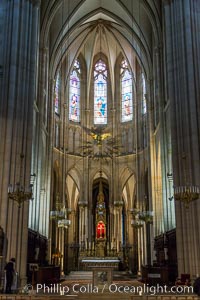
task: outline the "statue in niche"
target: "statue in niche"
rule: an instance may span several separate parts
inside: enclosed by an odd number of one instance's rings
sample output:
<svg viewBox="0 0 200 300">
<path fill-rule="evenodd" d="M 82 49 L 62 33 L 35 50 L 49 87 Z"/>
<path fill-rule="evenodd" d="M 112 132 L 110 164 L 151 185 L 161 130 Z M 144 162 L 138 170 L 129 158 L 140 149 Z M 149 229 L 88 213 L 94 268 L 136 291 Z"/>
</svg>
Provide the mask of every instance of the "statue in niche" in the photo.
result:
<svg viewBox="0 0 200 300">
<path fill-rule="evenodd" d="M 106 236 L 106 210 L 104 198 L 102 181 L 100 179 L 99 188 L 99 192 L 97 197 L 96 212 L 96 246 L 95 244 L 96 252 L 96 256 L 102 257 L 105 256 L 105 252 Z"/>
<path fill-rule="evenodd" d="M 101 220 L 97 225 L 97 230 L 96 235 L 97 239 L 104 239 L 105 235 L 105 225 Z"/>
<path fill-rule="evenodd" d="M 102 182 L 100 179 L 99 190 L 99 192 L 97 197 L 96 214 L 96 239 L 105 239 L 106 237 L 106 211 L 104 198 Z"/>
</svg>

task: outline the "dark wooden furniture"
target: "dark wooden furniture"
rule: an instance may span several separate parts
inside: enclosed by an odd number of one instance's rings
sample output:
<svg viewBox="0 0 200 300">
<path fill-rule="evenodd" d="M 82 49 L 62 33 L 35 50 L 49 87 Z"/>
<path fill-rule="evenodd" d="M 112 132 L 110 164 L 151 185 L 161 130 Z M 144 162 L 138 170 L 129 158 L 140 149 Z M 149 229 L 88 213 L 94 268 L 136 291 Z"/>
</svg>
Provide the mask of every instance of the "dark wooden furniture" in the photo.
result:
<svg viewBox="0 0 200 300">
<path fill-rule="evenodd" d="M 42 284 L 46 284 L 46 285 L 50 284 L 54 284 L 59 282 L 60 280 L 60 267 L 58 266 L 48 266 L 46 267 L 39 267 L 39 269 L 36 273 L 35 280 L 36 283 Z"/>
<path fill-rule="evenodd" d="M 159 285 L 169 284 L 169 279 L 168 281 L 169 274 L 169 270 L 167 266 L 165 267 L 144 266 L 142 266 L 142 267 L 142 278 L 144 282 L 150 284 L 148 285 L 152 285 L 161 284 Z"/>
<path fill-rule="evenodd" d="M 153 285 L 157 283 L 161 284 L 174 285 L 178 275 L 177 266 L 177 261 L 176 238 L 176 233 L 175 229 L 174 229 L 155 237 L 154 243 L 154 247 L 156 259 L 153 264 L 153 266 L 143 266 L 142 271 L 142 277 L 143 281 Z"/>
</svg>

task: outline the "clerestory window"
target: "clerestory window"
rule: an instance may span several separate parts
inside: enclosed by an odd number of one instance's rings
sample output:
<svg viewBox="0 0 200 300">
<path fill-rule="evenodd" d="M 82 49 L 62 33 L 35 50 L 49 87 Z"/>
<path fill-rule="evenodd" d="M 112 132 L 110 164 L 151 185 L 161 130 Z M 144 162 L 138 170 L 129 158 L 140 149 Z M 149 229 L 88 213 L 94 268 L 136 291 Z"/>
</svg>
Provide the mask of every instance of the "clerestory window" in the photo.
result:
<svg viewBox="0 0 200 300">
<path fill-rule="evenodd" d="M 100 59 L 95 65 L 94 70 L 94 124 L 107 124 L 107 67 L 105 63 Z"/>
<path fill-rule="evenodd" d="M 131 71 L 130 71 L 126 60 L 123 60 L 121 64 L 120 74 L 121 96 L 121 121 L 123 122 L 127 122 L 132 120 L 133 118 L 133 83 Z"/>
<path fill-rule="evenodd" d="M 70 77 L 69 96 L 69 120 L 75 122 L 80 122 L 80 72 L 81 74 L 80 68 L 80 64 L 78 60 L 75 60 L 72 71 Z"/>
</svg>

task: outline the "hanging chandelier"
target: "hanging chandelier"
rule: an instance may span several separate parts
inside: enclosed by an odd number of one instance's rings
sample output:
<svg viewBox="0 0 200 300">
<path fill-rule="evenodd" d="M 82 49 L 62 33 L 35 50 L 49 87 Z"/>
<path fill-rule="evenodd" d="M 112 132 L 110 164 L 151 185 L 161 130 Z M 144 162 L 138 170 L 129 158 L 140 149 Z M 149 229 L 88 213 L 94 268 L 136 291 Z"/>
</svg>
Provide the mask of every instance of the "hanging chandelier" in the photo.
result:
<svg viewBox="0 0 200 300">
<path fill-rule="evenodd" d="M 153 220 L 154 212 L 150 210 L 140 210 L 137 208 L 131 208 L 130 211 L 134 218 L 135 219 L 131 221 L 132 223 L 130 224 L 134 227 L 142 227 L 144 223 L 149 224 L 153 224 Z"/>
<path fill-rule="evenodd" d="M 15 184 L 15 186 L 14 186 L 11 184 L 9 184 L 8 189 L 8 198 L 16 202 L 17 202 L 19 208 L 25 201 L 27 201 L 34 198 L 31 197 L 33 196 L 32 190 L 36 174 L 31 174 L 30 177 L 30 184 L 28 189 L 25 188 L 22 183 L 22 172 L 24 155 L 22 153 L 20 156 L 21 161 L 20 162 L 20 181 Z"/>
<path fill-rule="evenodd" d="M 71 220 L 67 219 L 68 214 L 71 212 L 71 209 L 67 208 L 64 206 L 62 206 L 62 204 L 60 200 L 60 196 L 58 192 L 56 198 L 56 209 L 51 211 L 50 212 L 50 219 L 56 221 L 58 228 L 63 228 L 68 229 L 71 224 Z"/>
<path fill-rule="evenodd" d="M 58 228 L 65 228 L 65 229 L 69 228 L 71 224 L 71 220 L 67 218 L 68 214 L 68 212 L 66 208 L 64 207 L 60 210 L 50 211 L 50 219 L 56 221 Z"/>
<path fill-rule="evenodd" d="M 9 185 L 8 190 L 8 195 L 9 199 L 10 199 L 17 202 L 18 206 L 21 207 L 21 204 L 26 201 L 31 199 L 32 195 L 32 186 L 31 184 L 28 191 L 25 191 L 24 187 L 18 182 L 18 184 L 17 182 L 14 189 L 12 185 Z"/>
<path fill-rule="evenodd" d="M 50 219 L 52 220 L 56 220 L 57 221 L 65 217 L 65 215 L 64 211 L 60 210 L 52 210 L 54 211 L 50 211 Z"/>
<path fill-rule="evenodd" d="M 62 220 L 58 220 L 58 228 L 65 228 L 65 229 L 69 228 L 69 227 L 71 224 L 71 220 L 65 219 L 60 219 Z"/>
<path fill-rule="evenodd" d="M 56 196 L 56 201 L 55 210 L 50 211 L 50 219 L 53 220 L 57 221 L 63 219 L 65 216 L 65 212 L 62 208 L 62 204 L 60 200 L 60 195 L 58 192 Z"/>
<path fill-rule="evenodd" d="M 103 128 L 99 126 L 97 127 L 92 127 L 91 129 L 84 126 L 82 126 L 83 130 L 86 132 L 89 137 L 89 140 L 85 141 L 83 141 L 83 145 L 80 148 L 81 151 L 83 156 L 88 156 L 88 157 L 93 159 L 94 160 L 103 160 L 107 161 L 108 158 L 113 158 L 114 155 L 119 155 L 121 151 L 122 146 L 119 139 L 120 138 L 114 137 L 113 138 L 108 128 Z"/>
<path fill-rule="evenodd" d="M 200 195 L 200 190 L 199 186 L 195 185 L 189 183 L 190 181 L 187 175 L 188 175 L 186 171 L 186 170 L 190 168 L 187 165 L 187 161 L 186 159 L 187 157 L 185 153 L 184 152 L 182 156 L 183 162 L 183 172 L 184 176 L 183 177 L 184 183 L 183 185 L 175 186 L 174 189 L 174 196 L 175 200 L 183 202 L 185 204 L 185 208 L 189 208 L 189 204 L 193 201 L 198 199 Z"/>
<path fill-rule="evenodd" d="M 153 224 L 153 220 L 154 212 L 149 210 L 145 211 L 140 211 L 138 214 L 139 221 L 140 220 L 144 221 L 144 222 L 149 224 Z"/>
<path fill-rule="evenodd" d="M 58 220 L 57 224 L 58 228 L 62 228 L 67 229 L 69 228 L 71 224 L 71 220 L 67 218 L 69 217 L 67 216 L 71 213 L 71 209 L 70 208 L 66 208 L 65 205 L 62 209 L 62 210 L 64 213 L 64 218 Z"/>
<path fill-rule="evenodd" d="M 193 201 L 198 199 L 200 194 L 200 190 L 198 186 L 188 185 L 183 185 L 185 186 L 180 186 L 174 187 L 174 196 L 175 200 L 182 201 L 185 205 L 186 208 L 188 208 L 190 203 Z"/>
<path fill-rule="evenodd" d="M 131 221 L 131 226 L 136 229 L 139 229 L 143 227 L 144 223 L 144 221 L 136 219 L 132 220 Z"/>
</svg>

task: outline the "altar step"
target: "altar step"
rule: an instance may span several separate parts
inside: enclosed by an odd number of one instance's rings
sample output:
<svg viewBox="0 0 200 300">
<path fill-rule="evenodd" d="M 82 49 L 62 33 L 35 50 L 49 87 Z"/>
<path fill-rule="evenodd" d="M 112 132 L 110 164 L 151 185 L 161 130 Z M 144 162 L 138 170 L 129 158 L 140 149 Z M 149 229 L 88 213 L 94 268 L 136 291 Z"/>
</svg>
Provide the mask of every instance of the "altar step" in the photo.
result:
<svg viewBox="0 0 200 300">
<path fill-rule="evenodd" d="M 65 276 L 65 280 L 92 280 L 92 271 L 71 271 L 69 275 Z"/>
<path fill-rule="evenodd" d="M 64 280 L 71 280 L 69 281 L 75 280 L 79 280 L 92 281 L 92 271 L 71 271 L 70 274 L 64 277 Z M 123 281 L 132 280 L 132 276 L 126 272 L 120 271 L 114 271 L 113 274 L 113 280 L 116 281 Z"/>
</svg>

